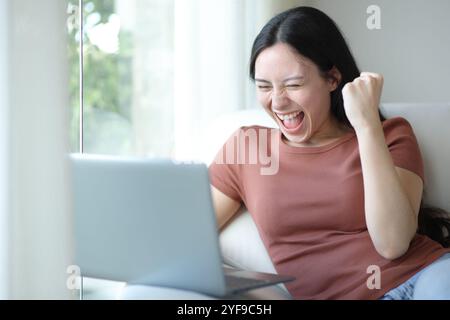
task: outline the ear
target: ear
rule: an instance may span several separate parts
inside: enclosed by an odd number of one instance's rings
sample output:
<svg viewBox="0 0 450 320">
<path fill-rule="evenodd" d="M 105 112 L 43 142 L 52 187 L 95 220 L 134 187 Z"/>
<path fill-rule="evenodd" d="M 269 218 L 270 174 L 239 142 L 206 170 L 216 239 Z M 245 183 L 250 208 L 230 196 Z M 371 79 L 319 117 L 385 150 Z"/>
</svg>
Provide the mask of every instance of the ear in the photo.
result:
<svg viewBox="0 0 450 320">
<path fill-rule="evenodd" d="M 330 71 L 328 71 L 329 78 L 327 79 L 328 83 L 329 91 L 331 92 L 335 90 L 341 82 L 342 76 L 338 69 L 337 69 L 334 65 Z"/>
</svg>

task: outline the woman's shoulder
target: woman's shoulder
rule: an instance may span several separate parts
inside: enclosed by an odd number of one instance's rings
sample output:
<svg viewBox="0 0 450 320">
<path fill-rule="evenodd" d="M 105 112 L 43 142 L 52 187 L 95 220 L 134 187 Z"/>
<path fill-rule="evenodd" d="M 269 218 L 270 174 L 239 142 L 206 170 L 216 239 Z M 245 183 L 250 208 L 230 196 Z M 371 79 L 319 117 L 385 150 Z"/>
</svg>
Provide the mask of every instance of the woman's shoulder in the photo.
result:
<svg viewBox="0 0 450 320">
<path fill-rule="evenodd" d="M 402 144 L 409 145 L 412 141 L 416 146 L 418 143 L 417 138 L 413 128 L 409 121 L 402 117 L 394 117 L 383 121 L 383 128 L 386 142 L 389 147 L 396 145 Z"/>
<path fill-rule="evenodd" d="M 409 121 L 403 117 L 397 116 L 398 117 L 394 117 L 384 120 L 382 123 L 383 129 L 385 133 L 386 136 L 392 135 L 403 134 L 411 134 L 413 133 L 413 129 Z"/>
</svg>

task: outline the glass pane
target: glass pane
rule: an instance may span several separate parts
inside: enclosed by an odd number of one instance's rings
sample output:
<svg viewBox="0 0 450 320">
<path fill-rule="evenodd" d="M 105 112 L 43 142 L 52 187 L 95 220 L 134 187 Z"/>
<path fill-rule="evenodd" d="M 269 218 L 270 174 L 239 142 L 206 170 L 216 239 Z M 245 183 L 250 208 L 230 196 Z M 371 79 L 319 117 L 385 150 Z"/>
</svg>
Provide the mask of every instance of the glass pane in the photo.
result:
<svg viewBox="0 0 450 320">
<path fill-rule="evenodd" d="M 173 83 L 173 0 L 84 0 L 84 7 L 84 145 L 84 153 L 171 156 L 173 142 L 173 103 L 172 99 Z"/>
<path fill-rule="evenodd" d="M 80 41 L 79 23 L 78 0 L 67 0 L 67 18 L 68 44 L 69 74 L 70 113 L 69 111 L 70 121 L 70 152 L 79 152 L 79 105 L 80 101 L 79 96 L 80 87 L 79 80 L 79 47 Z"/>
</svg>

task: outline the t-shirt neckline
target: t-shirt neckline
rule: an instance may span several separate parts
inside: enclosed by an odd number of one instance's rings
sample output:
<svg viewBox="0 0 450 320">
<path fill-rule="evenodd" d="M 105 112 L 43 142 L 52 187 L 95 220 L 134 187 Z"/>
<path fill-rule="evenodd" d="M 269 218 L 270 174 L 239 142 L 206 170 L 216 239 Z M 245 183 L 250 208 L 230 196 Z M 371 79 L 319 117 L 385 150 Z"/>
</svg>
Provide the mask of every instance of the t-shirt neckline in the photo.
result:
<svg viewBox="0 0 450 320">
<path fill-rule="evenodd" d="M 300 153 L 304 154 L 319 153 L 325 152 L 353 138 L 356 134 L 353 130 L 344 134 L 343 136 L 332 142 L 322 146 L 316 147 L 299 147 L 288 145 L 282 138 L 282 132 L 278 127 L 278 136 L 280 148 L 280 151 L 291 153 Z"/>
</svg>

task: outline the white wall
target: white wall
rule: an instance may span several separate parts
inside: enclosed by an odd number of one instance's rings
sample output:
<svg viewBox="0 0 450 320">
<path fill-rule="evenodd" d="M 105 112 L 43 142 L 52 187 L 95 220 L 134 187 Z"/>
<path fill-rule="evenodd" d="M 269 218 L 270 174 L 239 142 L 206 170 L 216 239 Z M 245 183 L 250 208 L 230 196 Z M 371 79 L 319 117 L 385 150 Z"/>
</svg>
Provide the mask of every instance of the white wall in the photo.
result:
<svg viewBox="0 0 450 320">
<path fill-rule="evenodd" d="M 0 90 L 9 96 L 0 95 L 1 146 L 0 153 L 1 191 L 9 190 L 9 195 L 1 194 L 0 228 L 2 241 L 5 237 L 2 231 L 9 230 L 7 246 L 0 244 L 0 281 L 7 277 L 9 281 L 0 284 L 2 298 L 27 299 L 59 299 L 70 298 L 71 294 L 66 285 L 67 277 L 66 268 L 72 261 L 72 237 L 70 201 L 68 185 L 69 177 L 65 160 L 68 149 L 68 90 L 66 32 L 65 28 L 66 2 L 58 0 L 0 0 L 1 41 L 0 46 Z M 5 173 L 9 173 L 9 179 L 2 179 Z M 7 129 L 2 126 L 9 122 Z"/>
<path fill-rule="evenodd" d="M 321 0 L 308 0 L 307 4 L 322 10 L 332 18 L 342 30 L 355 57 L 361 70 L 380 73 L 384 75 L 385 81 L 382 98 L 382 102 L 450 102 L 449 78 L 450 70 L 450 1 L 446 0 L 398 0 L 394 1 L 384 0 L 341 0 L 337 1 Z M 367 15 L 366 10 L 370 4 L 378 5 L 381 10 L 381 30 L 369 30 L 366 26 Z"/>
</svg>

